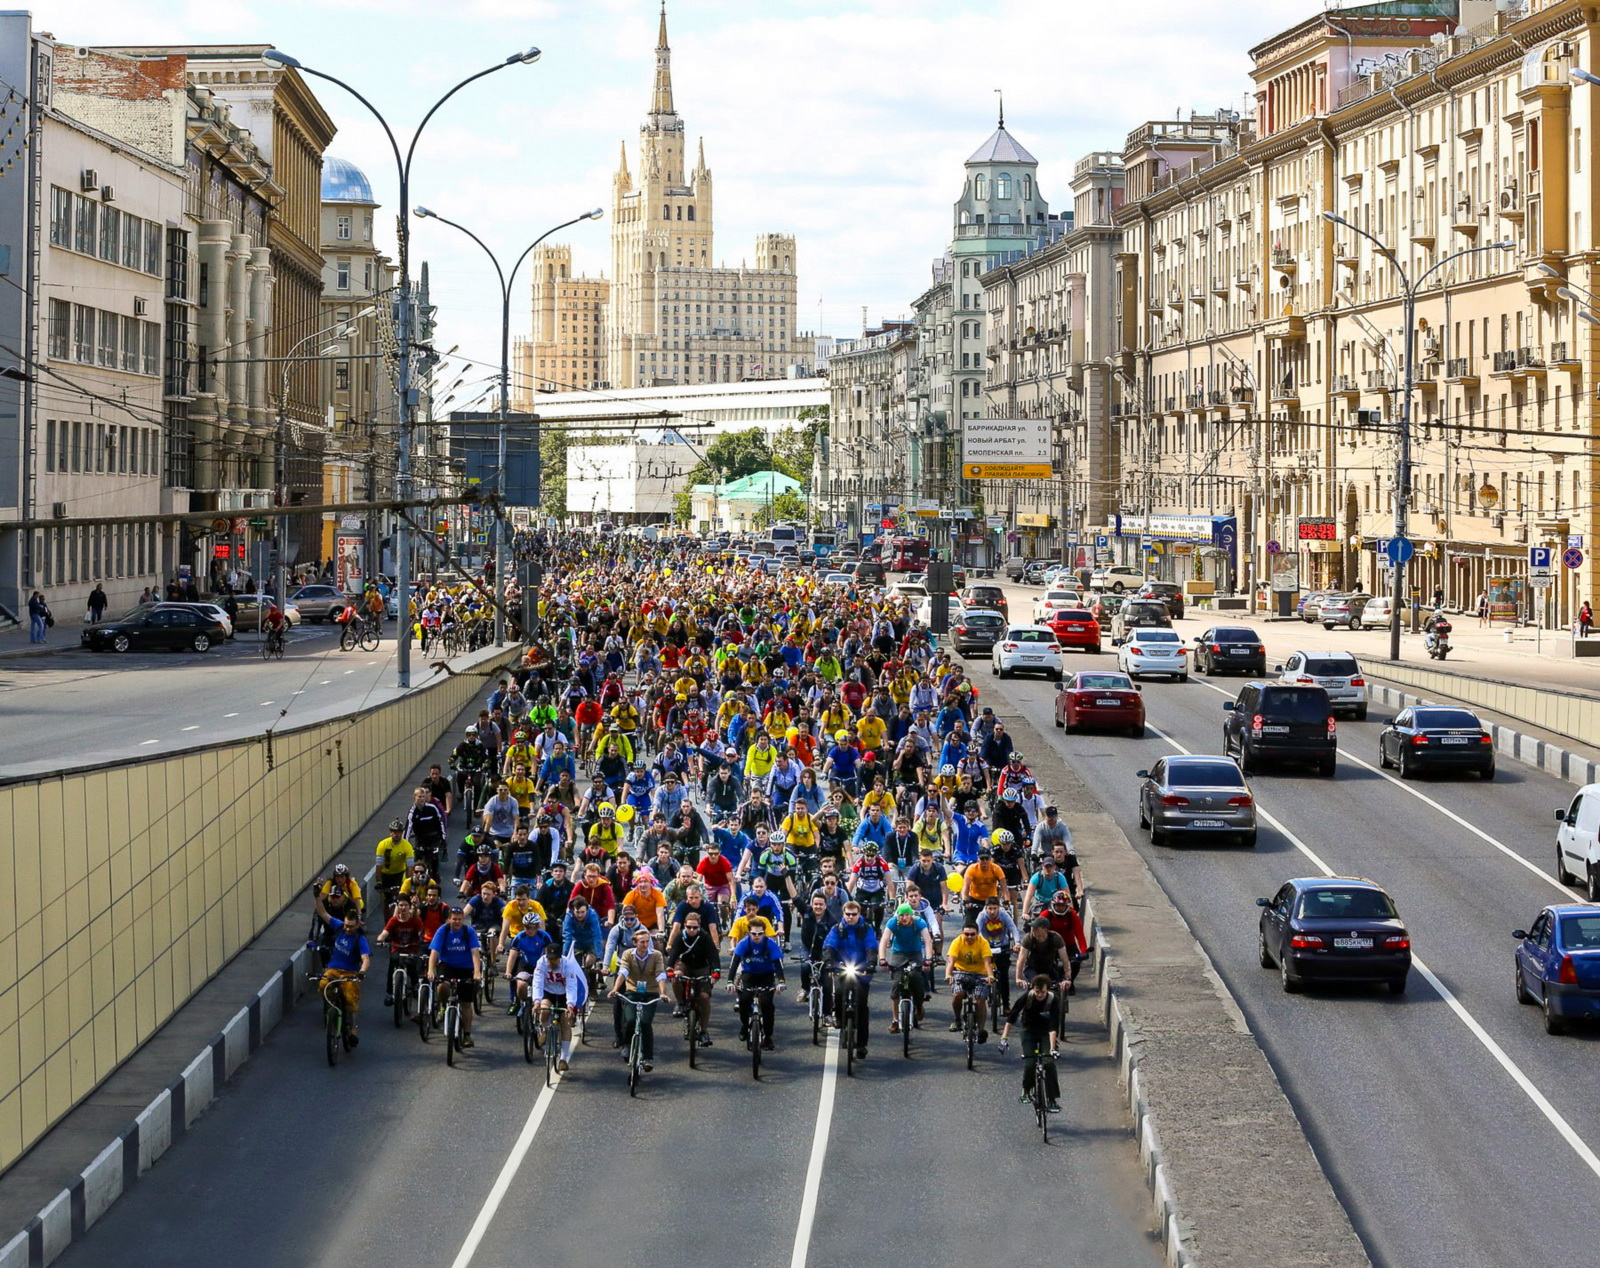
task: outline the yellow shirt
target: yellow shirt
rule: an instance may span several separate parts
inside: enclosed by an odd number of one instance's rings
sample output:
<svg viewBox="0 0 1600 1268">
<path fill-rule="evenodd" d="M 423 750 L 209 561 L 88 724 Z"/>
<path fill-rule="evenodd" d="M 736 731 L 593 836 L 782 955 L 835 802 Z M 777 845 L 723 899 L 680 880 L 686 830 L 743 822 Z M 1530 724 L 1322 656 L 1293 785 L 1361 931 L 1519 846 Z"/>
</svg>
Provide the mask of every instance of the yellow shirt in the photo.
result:
<svg viewBox="0 0 1600 1268">
<path fill-rule="evenodd" d="M 744 767 L 746 776 L 756 778 L 763 778 L 771 772 L 778 755 L 776 748 L 769 745 L 764 751 L 759 745 L 753 745 L 747 754 Z"/>
<path fill-rule="evenodd" d="M 779 709 L 773 709 L 768 715 L 765 721 L 765 729 L 776 745 L 784 740 L 792 719 L 786 711 Z"/>
<path fill-rule="evenodd" d="M 526 900 L 514 899 L 506 904 L 504 910 L 504 918 L 513 932 L 520 930 L 523 917 L 531 912 L 536 915 L 543 921 L 547 920 L 545 909 L 535 900 L 530 898 Z"/>
<path fill-rule="evenodd" d="M 750 918 L 740 915 L 732 924 L 729 931 L 727 945 L 736 946 L 747 934 L 751 925 Z M 760 923 L 769 938 L 775 936 L 775 932 L 769 919 L 764 916 L 758 915 L 754 919 Z"/>
<path fill-rule="evenodd" d="M 675 694 L 686 697 L 698 687 L 698 683 L 692 675 L 685 673 L 673 683 Z"/>
<path fill-rule="evenodd" d="M 969 941 L 963 935 L 953 939 L 949 945 L 948 958 L 955 971 L 982 975 L 988 972 L 985 961 L 992 958 L 992 949 L 988 941 L 980 935 Z"/>
<path fill-rule="evenodd" d="M 882 748 L 887 734 L 887 727 L 883 720 L 875 716 L 863 716 L 856 724 L 856 732 L 864 750 L 876 750 Z"/>
<path fill-rule="evenodd" d="M 535 783 L 530 779 L 520 779 L 514 776 L 504 781 L 522 811 L 526 812 L 531 809 L 531 803 L 535 790 Z"/>
<path fill-rule="evenodd" d="M 516 766 L 520 764 L 526 766 L 531 773 L 536 770 L 538 766 L 537 753 L 531 744 L 514 744 L 507 749 L 505 760 L 502 765 L 503 770 L 514 770 Z"/>
<path fill-rule="evenodd" d="M 903 677 L 897 679 L 889 686 L 890 696 L 897 706 L 909 702 L 912 684 Z"/>
<path fill-rule="evenodd" d="M 376 847 L 376 855 L 378 872 L 392 875 L 408 871 L 415 854 L 413 845 L 403 837 L 388 836 L 381 840 Z"/>
<path fill-rule="evenodd" d="M 611 711 L 611 716 L 613 723 L 618 730 L 624 733 L 631 733 L 637 728 L 639 721 L 638 710 L 630 703 L 621 703 L 614 706 Z"/>
<path fill-rule="evenodd" d="M 862 811 L 869 811 L 875 804 L 883 810 L 886 818 L 893 818 L 895 807 L 894 795 L 889 789 L 879 790 L 875 789 L 865 794 L 862 800 Z"/>
<path fill-rule="evenodd" d="M 943 853 L 943 822 L 936 822 L 930 827 L 925 820 L 918 820 L 914 828 L 914 833 L 918 841 L 919 850 L 924 848 L 932 850 L 937 856 Z"/>
<path fill-rule="evenodd" d="M 817 827 L 816 820 L 808 814 L 803 820 L 795 815 L 789 815 L 783 821 L 781 829 L 791 847 L 798 849 L 813 849 L 817 843 Z"/>
<path fill-rule="evenodd" d="M 852 716 L 848 707 L 840 703 L 835 703 L 823 712 L 821 719 L 821 728 L 826 735 L 831 738 L 839 729 L 849 729 L 852 724 Z"/>
</svg>

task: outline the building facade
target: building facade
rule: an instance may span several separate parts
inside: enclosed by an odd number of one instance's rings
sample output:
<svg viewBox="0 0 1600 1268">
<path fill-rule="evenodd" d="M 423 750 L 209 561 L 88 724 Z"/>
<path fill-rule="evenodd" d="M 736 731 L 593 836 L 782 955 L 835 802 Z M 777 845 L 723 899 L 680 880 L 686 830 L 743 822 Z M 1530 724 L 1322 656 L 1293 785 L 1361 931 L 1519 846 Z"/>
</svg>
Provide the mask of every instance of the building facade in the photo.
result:
<svg viewBox="0 0 1600 1268">
<path fill-rule="evenodd" d="M 885 512 L 919 498 L 919 456 L 908 393 L 918 345 L 916 325 L 908 321 L 891 321 L 866 331 L 860 339 L 836 341 L 829 363 L 829 425 L 813 496 L 826 511 L 829 524 L 844 523 L 851 536 L 875 536 Z"/>
<path fill-rule="evenodd" d="M 589 525 L 605 521 L 620 525 L 664 524 L 672 520 L 676 495 L 686 487 L 689 474 L 699 458 L 691 445 L 668 429 L 618 443 L 575 443 L 566 449 L 567 504 L 569 516 L 578 523 Z"/>
<path fill-rule="evenodd" d="M 533 410 L 535 393 L 598 389 L 606 383 L 605 333 L 611 286 L 607 278 L 572 274 L 571 247 L 554 244 L 537 247 L 530 258 L 533 327 L 530 336 L 515 338 L 512 355 L 513 395 L 517 410 Z"/>
</svg>

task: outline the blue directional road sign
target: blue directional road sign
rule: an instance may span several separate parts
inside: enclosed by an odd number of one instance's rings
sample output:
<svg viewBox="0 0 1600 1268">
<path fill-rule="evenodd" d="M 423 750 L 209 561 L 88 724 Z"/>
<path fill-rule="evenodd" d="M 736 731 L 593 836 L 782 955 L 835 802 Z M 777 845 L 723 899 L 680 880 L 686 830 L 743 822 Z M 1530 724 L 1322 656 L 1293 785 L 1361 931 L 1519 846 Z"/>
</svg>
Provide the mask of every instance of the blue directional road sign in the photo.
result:
<svg viewBox="0 0 1600 1268">
<path fill-rule="evenodd" d="M 1095 540 L 1095 545 L 1097 549 L 1105 549 L 1109 547 L 1109 536 L 1105 534 L 1097 534 Z"/>
<path fill-rule="evenodd" d="M 1551 569 L 1553 561 L 1554 548 L 1547 546 L 1529 546 L 1528 552 L 1529 571 L 1547 571 Z"/>
<path fill-rule="evenodd" d="M 1379 546 L 1380 551 L 1388 560 L 1391 566 L 1397 567 L 1406 563 L 1415 553 L 1414 542 L 1402 536 L 1383 540 Z"/>
</svg>

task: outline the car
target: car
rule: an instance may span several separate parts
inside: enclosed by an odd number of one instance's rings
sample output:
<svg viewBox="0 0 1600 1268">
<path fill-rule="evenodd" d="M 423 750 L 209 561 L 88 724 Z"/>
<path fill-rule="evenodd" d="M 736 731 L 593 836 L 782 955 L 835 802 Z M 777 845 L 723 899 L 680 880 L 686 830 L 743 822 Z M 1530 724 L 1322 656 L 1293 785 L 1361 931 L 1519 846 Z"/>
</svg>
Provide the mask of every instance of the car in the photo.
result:
<svg viewBox="0 0 1600 1268">
<path fill-rule="evenodd" d="M 1022 581 L 1027 568 L 1032 561 L 1026 557 L 1018 555 L 1008 557 L 1002 565 L 1002 571 L 1007 578 L 1015 582 Z"/>
<path fill-rule="evenodd" d="M 890 597 L 906 598 L 915 607 L 928 597 L 927 587 L 921 581 L 902 581 L 896 583 L 889 588 Z"/>
<path fill-rule="evenodd" d="M 1352 654 L 1340 651 L 1294 651 L 1282 665 L 1273 666 L 1282 682 L 1305 685 L 1314 683 L 1326 690 L 1336 710 L 1350 713 L 1358 721 L 1365 720 L 1369 711 L 1365 679 L 1359 664 Z"/>
<path fill-rule="evenodd" d="M 1546 1030 L 1551 1035 L 1563 1033 L 1570 1021 L 1600 1018 L 1600 904 L 1557 904 L 1543 908 L 1529 928 L 1513 930 L 1512 937 L 1518 940 L 1515 958 L 1517 1002 L 1541 1005 Z"/>
<path fill-rule="evenodd" d="M 884 585 L 886 578 L 886 572 L 885 565 L 879 560 L 860 560 L 854 570 L 854 574 L 859 583 L 870 585 Z"/>
<path fill-rule="evenodd" d="M 1569 805 L 1555 810 L 1558 825 L 1556 875 L 1563 885 L 1583 885 L 1590 902 L 1600 903 L 1600 784 L 1589 784 L 1580 788 Z"/>
<path fill-rule="evenodd" d="M 1132 737 L 1139 738 L 1145 734 L 1145 711 L 1143 698 L 1138 688 L 1125 673 L 1104 671 L 1081 671 L 1070 676 L 1057 693 L 1054 714 L 1056 726 L 1070 732 L 1083 728 L 1126 728 Z"/>
<path fill-rule="evenodd" d="M 1046 573 L 1055 566 L 1055 561 L 1040 559 L 1035 559 L 1028 562 L 1025 567 L 1021 580 L 1026 584 L 1040 585 Z"/>
<path fill-rule="evenodd" d="M 203 653 L 226 639 L 222 624 L 189 605 L 173 605 L 136 609 L 122 619 L 84 627 L 80 637 L 81 646 L 89 650 L 125 652 L 163 648 L 174 650 L 189 649 Z"/>
<path fill-rule="evenodd" d="M 824 573 L 821 579 L 822 584 L 833 586 L 849 586 L 854 584 L 854 578 L 849 572 L 841 571 L 829 571 Z"/>
<path fill-rule="evenodd" d="M 1369 599 L 1364 606 L 1360 616 L 1361 628 L 1387 628 L 1393 623 L 1395 608 L 1393 597 L 1389 595 L 1378 595 Z"/>
<path fill-rule="evenodd" d="M 1116 594 L 1088 592 L 1081 596 L 1084 605 L 1095 617 L 1102 627 L 1110 626 L 1116 613 L 1129 597 L 1125 594 Z"/>
<path fill-rule="evenodd" d="M 218 602 L 207 600 L 197 602 L 159 600 L 153 603 L 141 605 L 140 611 L 147 611 L 168 608 L 188 609 L 198 612 L 204 617 L 224 627 L 226 639 L 233 639 L 235 632 L 234 623 L 224 607 Z"/>
<path fill-rule="evenodd" d="M 272 606 L 269 598 L 264 605 L 260 603 L 260 596 L 253 594 L 242 594 L 235 596 L 236 612 L 235 629 L 241 631 L 259 631 L 263 614 Z M 301 624 L 302 618 L 298 608 L 292 603 L 287 603 L 282 609 L 284 616 L 291 627 Z"/>
<path fill-rule="evenodd" d="M 1322 776 L 1335 776 L 1337 767 L 1337 729 L 1331 699 L 1321 686 L 1256 681 L 1245 684 L 1236 700 L 1224 701 L 1223 750 L 1237 757 L 1244 772 L 1253 774 L 1264 761 L 1304 761 L 1316 764 Z"/>
<path fill-rule="evenodd" d="M 1266 670 L 1266 651 L 1260 635 L 1249 626 L 1219 626 L 1206 630 L 1196 637 L 1193 651 L 1195 671 L 1215 675 L 1237 671 L 1262 675 Z"/>
<path fill-rule="evenodd" d="M 1005 678 L 1019 672 L 1042 673 L 1060 683 L 1064 676 L 1060 646 L 1053 631 L 1044 625 L 1009 625 L 991 650 L 991 671 L 994 676 Z"/>
<path fill-rule="evenodd" d="M 1142 628 L 1171 629 L 1172 621 L 1165 604 L 1158 600 L 1142 600 L 1131 597 L 1119 607 L 1112 621 L 1113 642 L 1124 641 L 1132 630 Z"/>
<path fill-rule="evenodd" d="M 1081 607 L 1080 593 L 1074 588 L 1053 587 L 1046 590 L 1045 594 L 1034 601 L 1034 621 L 1037 625 L 1047 623 L 1054 611 L 1061 609 Z"/>
<path fill-rule="evenodd" d="M 1283 991 L 1296 994 L 1309 982 L 1383 982 L 1393 995 L 1404 994 L 1411 965 L 1411 941 L 1394 901 L 1377 883 L 1361 877 L 1317 877 L 1287 880 L 1270 899 L 1259 898 L 1258 958 L 1262 968 L 1278 968 Z"/>
<path fill-rule="evenodd" d="M 299 609 L 302 619 L 309 623 L 330 621 L 336 613 L 344 608 L 347 602 L 346 596 L 335 586 L 320 584 L 309 584 L 301 587 L 287 598 Z"/>
<path fill-rule="evenodd" d="M 1169 629 L 1147 628 L 1133 630 L 1118 647 L 1118 667 L 1134 679 L 1155 675 L 1168 675 L 1181 682 L 1188 680 L 1187 651 L 1177 633 Z"/>
<path fill-rule="evenodd" d="M 1146 579 L 1139 569 L 1126 565 L 1110 565 L 1095 568 L 1091 575 L 1090 588 L 1108 590 L 1114 593 L 1121 593 L 1128 590 L 1137 590 L 1145 584 Z"/>
<path fill-rule="evenodd" d="M 1313 623 L 1317 620 L 1321 605 L 1330 598 L 1338 596 L 1341 592 L 1333 590 L 1316 590 L 1308 593 L 1300 600 L 1297 609 L 1298 614 L 1306 623 Z"/>
<path fill-rule="evenodd" d="M 1063 608 L 1055 611 L 1045 623 L 1053 630 L 1062 646 L 1097 654 L 1102 650 L 1100 625 L 1088 610 L 1080 608 Z"/>
<path fill-rule="evenodd" d="M 926 627 L 931 627 L 932 623 L 933 595 L 920 600 L 916 605 L 914 611 L 914 619 Z M 960 599 L 951 594 L 947 599 L 947 625 L 954 624 L 965 612 L 965 606 Z"/>
<path fill-rule="evenodd" d="M 1005 614 L 1009 612 L 1008 600 L 1002 588 L 996 585 L 974 584 L 962 589 L 959 596 L 968 608 L 980 608 Z"/>
<path fill-rule="evenodd" d="M 1403 709 L 1379 735 L 1379 766 L 1385 769 L 1394 767 L 1403 780 L 1429 769 L 1467 769 L 1475 771 L 1484 780 L 1495 779 L 1495 751 L 1493 737 L 1471 710 L 1450 706 L 1417 705 Z"/>
<path fill-rule="evenodd" d="M 965 611 L 960 619 L 952 621 L 949 637 L 951 648 L 959 654 L 974 650 L 990 651 L 1005 631 L 1007 623 L 1004 613 L 990 609 L 971 608 Z"/>
<path fill-rule="evenodd" d="M 1244 846 L 1255 848 L 1257 833 L 1255 802 L 1239 766 L 1228 756 L 1184 754 L 1161 758 L 1152 768 L 1136 772 L 1142 781 L 1139 793 L 1139 827 L 1149 829 L 1152 846 L 1169 844 L 1172 835 L 1230 835 Z"/>
<path fill-rule="evenodd" d="M 1185 613 L 1185 601 L 1182 587 L 1175 583 L 1152 581 L 1146 581 L 1135 594 L 1136 598 L 1158 599 L 1166 604 L 1169 614 L 1174 620 L 1183 618 Z"/>
<path fill-rule="evenodd" d="M 831 560 L 836 572 L 848 576 L 854 581 L 856 577 L 860 561 L 854 558 L 840 559 L 835 557 Z"/>
<path fill-rule="evenodd" d="M 1082 588 L 1079 584 L 1075 570 L 1068 565 L 1057 563 L 1047 568 L 1042 575 L 1041 584 L 1047 588 L 1066 588 L 1081 592 Z"/>
<path fill-rule="evenodd" d="M 1330 630 L 1343 627 L 1358 631 L 1364 627 L 1364 609 L 1373 596 L 1358 592 L 1346 595 L 1328 597 L 1319 607 L 1317 615 L 1324 628 Z"/>
</svg>

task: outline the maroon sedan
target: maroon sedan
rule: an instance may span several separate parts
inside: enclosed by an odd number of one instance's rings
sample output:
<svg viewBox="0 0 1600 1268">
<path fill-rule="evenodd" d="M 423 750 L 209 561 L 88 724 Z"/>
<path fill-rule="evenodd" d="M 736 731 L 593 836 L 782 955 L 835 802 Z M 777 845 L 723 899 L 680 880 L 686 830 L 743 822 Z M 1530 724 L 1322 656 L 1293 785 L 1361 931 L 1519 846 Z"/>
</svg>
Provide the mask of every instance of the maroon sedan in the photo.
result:
<svg viewBox="0 0 1600 1268">
<path fill-rule="evenodd" d="M 1069 732 L 1082 728 L 1126 729 L 1133 738 L 1143 737 L 1145 729 L 1145 709 L 1142 694 L 1127 675 L 1120 672 L 1085 671 L 1069 676 L 1058 692 L 1055 705 L 1055 724 Z"/>
<path fill-rule="evenodd" d="M 1099 622 L 1088 609 L 1058 609 L 1050 614 L 1047 624 L 1063 647 L 1097 653 L 1101 652 L 1101 630 Z"/>
</svg>

